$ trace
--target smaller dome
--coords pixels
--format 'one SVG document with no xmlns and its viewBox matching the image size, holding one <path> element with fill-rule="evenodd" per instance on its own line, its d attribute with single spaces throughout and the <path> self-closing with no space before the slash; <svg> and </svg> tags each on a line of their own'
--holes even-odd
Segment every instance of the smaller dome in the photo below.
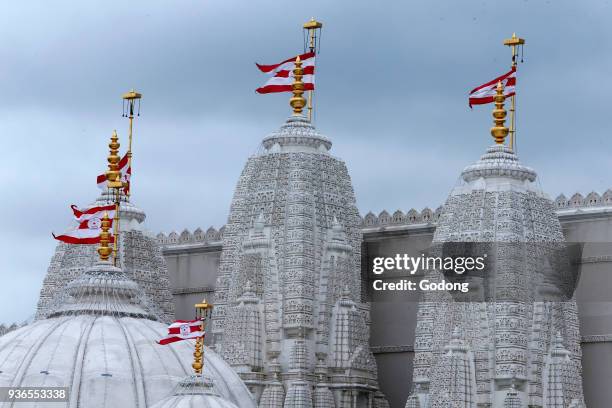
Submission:
<svg viewBox="0 0 612 408">
<path fill-rule="evenodd" d="M 237 406 L 223 398 L 216 392 L 212 379 L 201 376 L 191 375 L 182 380 L 176 387 L 172 395 L 156 403 L 152 408 L 190 408 L 194 407 L 209 408 L 237 408 Z"/>
<path fill-rule="evenodd" d="M 309 151 L 315 151 L 326 152 L 331 149 L 332 143 L 328 138 L 318 133 L 313 125 L 305 118 L 301 116 L 291 116 L 281 127 L 278 131 L 273 133 L 265 138 L 262 143 L 266 150 L 271 150 L 276 144 L 281 149 L 287 151 L 299 151 L 303 149 Z"/>
<path fill-rule="evenodd" d="M 502 145 L 493 145 L 487 149 L 486 153 L 481 156 L 480 160 L 464 169 L 462 173 L 462 178 L 467 182 L 481 178 L 502 177 L 516 179 L 521 181 L 528 180 L 532 183 L 537 178 L 534 169 L 521 165 L 515 152 L 506 146 Z"/>
</svg>

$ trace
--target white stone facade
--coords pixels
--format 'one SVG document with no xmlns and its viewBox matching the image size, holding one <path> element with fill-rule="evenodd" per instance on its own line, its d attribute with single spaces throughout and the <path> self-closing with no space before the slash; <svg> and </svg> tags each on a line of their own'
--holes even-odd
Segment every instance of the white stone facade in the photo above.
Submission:
<svg viewBox="0 0 612 408">
<path fill-rule="evenodd" d="M 214 347 L 241 375 L 262 407 L 277 407 L 282 402 L 285 407 L 361 407 L 384 406 L 386 401 L 377 393 L 376 365 L 368 345 L 368 305 L 361 303 L 360 248 L 361 243 L 360 220 L 349 175 L 345 163 L 329 154 L 331 142 L 317 132 L 305 118 L 293 116 L 275 133 L 263 140 L 263 152 L 249 158 L 239 180 L 231 206 L 228 222 L 223 231 L 223 249 L 216 287 L 213 320 Z"/>
<path fill-rule="evenodd" d="M 543 194 L 535 182 L 535 172 L 519 163 L 515 154 L 505 146 L 495 145 L 488 149 L 478 162 L 466 168 L 462 173 L 463 183 L 453 190 L 442 209 L 433 240 L 434 245 L 451 242 L 512 243 L 517 246 L 503 245 L 495 247 L 495 301 L 484 296 L 485 301 L 459 302 L 444 293 L 426 292 L 419 308 L 416 328 L 413 391 L 405 406 L 422 408 L 531 407 L 564 408 L 582 403 L 581 354 L 579 328 L 575 301 L 549 301 L 541 296 L 549 287 L 540 261 L 547 255 L 537 247 L 557 249 L 565 244 L 559 221 L 555 213 L 555 204 Z M 432 280 L 440 276 L 437 271 L 428 271 Z"/>
</svg>

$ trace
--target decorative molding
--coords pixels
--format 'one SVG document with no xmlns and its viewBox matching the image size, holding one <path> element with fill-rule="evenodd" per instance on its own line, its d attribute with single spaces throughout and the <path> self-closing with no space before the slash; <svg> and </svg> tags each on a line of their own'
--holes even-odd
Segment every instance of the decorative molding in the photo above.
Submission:
<svg viewBox="0 0 612 408">
<path fill-rule="evenodd" d="M 210 293 L 214 292 L 214 287 L 210 286 L 206 286 L 204 287 L 194 287 L 180 288 L 176 288 L 172 290 L 172 294 L 175 295 L 193 294 L 202 293 Z"/>
<path fill-rule="evenodd" d="M 378 354 L 401 353 L 414 353 L 414 345 L 403 344 L 405 345 L 393 345 L 375 346 L 371 346 L 370 349 L 373 354 Z"/>
<path fill-rule="evenodd" d="M 586 335 L 582 336 L 581 341 L 582 344 L 589 343 L 605 343 L 612 342 L 612 334 L 601 334 L 599 335 Z"/>
<path fill-rule="evenodd" d="M 584 257 L 579 260 L 578 263 L 579 264 L 597 263 L 612 262 L 612 255 L 603 255 L 605 256 L 600 256 Z"/>
</svg>

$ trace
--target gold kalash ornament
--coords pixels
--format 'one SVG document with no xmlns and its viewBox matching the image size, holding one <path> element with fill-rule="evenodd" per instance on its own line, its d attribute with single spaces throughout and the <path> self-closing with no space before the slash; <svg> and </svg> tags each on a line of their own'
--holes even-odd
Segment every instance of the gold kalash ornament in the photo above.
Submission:
<svg viewBox="0 0 612 408">
<path fill-rule="evenodd" d="M 295 66 L 293 70 L 294 77 L 294 81 L 292 85 L 292 89 L 293 95 L 289 102 L 290 105 L 293 109 L 293 116 L 301 116 L 304 106 L 306 106 L 306 101 L 303 96 L 304 90 L 304 84 L 302 81 L 303 74 L 302 63 L 299 56 L 295 59 Z"/>
<path fill-rule="evenodd" d="M 193 355 L 194 359 L 192 366 L 196 375 L 201 375 L 203 371 L 204 365 L 203 351 L 204 341 L 204 337 L 198 337 L 196 340 L 195 347 Z M 196 312 L 196 319 L 199 319 L 201 322 L 201 330 L 204 331 L 206 326 L 207 321 L 210 317 L 212 312 L 213 305 L 209 303 L 205 299 L 200 303 L 194 305 Z"/>
<path fill-rule="evenodd" d="M 509 132 L 509 128 L 505 126 L 505 120 L 507 113 L 504 107 L 505 98 L 504 93 L 504 88 L 500 80 L 497 86 L 496 90 L 496 94 L 494 98 L 495 107 L 492 113 L 494 120 L 494 124 L 495 126 L 491 128 L 491 134 L 497 144 L 504 144 L 506 138 Z"/>
<path fill-rule="evenodd" d="M 112 252 L 112 250 L 109 246 L 110 239 L 110 235 L 109 231 L 111 222 L 109 218 L 108 213 L 105 213 L 101 221 L 100 244 L 97 250 L 101 260 L 107 262 Z"/>
<path fill-rule="evenodd" d="M 122 180 L 122 175 L 119 166 L 120 157 L 118 152 L 120 147 L 116 130 L 114 130 L 110 139 L 109 148 L 110 150 L 108 158 L 108 170 L 105 174 L 107 179 L 107 187 L 113 191 L 113 195 L 115 202 L 115 211 L 113 223 L 113 234 L 114 238 L 113 253 L 113 264 L 117 266 L 120 219 L 120 210 L 121 190 L 125 187 L 125 183 Z"/>
</svg>

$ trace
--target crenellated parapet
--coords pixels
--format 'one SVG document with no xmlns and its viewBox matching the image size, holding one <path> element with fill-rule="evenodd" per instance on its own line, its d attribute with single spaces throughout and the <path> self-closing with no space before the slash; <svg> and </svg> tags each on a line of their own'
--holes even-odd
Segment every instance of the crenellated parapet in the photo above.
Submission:
<svg viewBox="0 0 612 408">
<path fill-rule="evenodd" d="M 404 225 L 436 225 L 443 207 L 439 207 L 434 211 L 427 207 L 422 210 L 418 211 L 413 208 L 405 213 L 398 209 L 392 215 L 384 209 L 377 217 L 373 212 L 368 212 L 365 216 L 361 218 L 361 228 L 380 227 Z"/>
<path fill-rule="evenodd" d="M 370 211 L 364 216 L 360 217 L 360 225 L 363 231 L 372 228 L 382 228 L 399 226 L 408 227 L 436 226 L 442 211 L 442 205 L 433 210 L 427 207 L 419 211 L 413 208 L 405 212 L 399 209 L 392 213 L 384 210 L 377 215 Z M 608 189 L 602 194 L 593 191 L 585 196 L 577 192 L 568 199 L 564 194 L 560 194 L 554 201 L 558 216 L 562 216 L 573 210 L 580 210 L 603 211 L 612 206 L 612 189 Z M 174 231 L 167 235 L 161 232 L 157 236 L 158 243 L 164 247 L 169 247 L 187 244 L 221 245 L 225 226 L 223 226 L 218 230 L 211 226 L 204 232 L 201 228 L 197 228 L 193 233 L 186 229 L 179 234 Z"/>
<path fill-rule="evenodd" d="M 220 245 L 222 241 L 225 228 L 225 225 L 218 230 L 211 226 L 204 232 L 201 228 L 197 228 L 193 233 L 186 229 L 184 229 L 179 235 L 177 232 L 173 231 L 167 235 L 161 232 L 156 236 L 158 244 L 162 246 L 170 246 L 197 243 L 201 244 Z"/>
<path fill-rule="evenodd" d="M 585 198 L 581 193 L 578 192 L 574 194 L 568 199 L 564 194 L 560 194 L 555 200 L 555 205 L 558 210 L 581 208 L 602 207 L 612 207 L 612 189 L 608 189 L 601 195 L 594 191 L 590 192 Z"/>
</svg>

